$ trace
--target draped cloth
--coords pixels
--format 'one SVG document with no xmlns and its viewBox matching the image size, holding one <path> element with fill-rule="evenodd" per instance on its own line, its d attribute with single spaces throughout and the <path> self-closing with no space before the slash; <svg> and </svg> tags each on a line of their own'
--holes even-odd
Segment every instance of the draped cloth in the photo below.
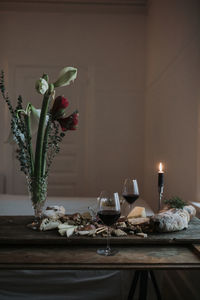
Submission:
<svg viewBox="0 0 200 300">
<path fill-rule="evenodd" d="M 0 300 L 87 300 L 127 300 L 131 282 L 134 274 L 134 270 L 125 270 L 121 271 L 113 270 L 66 270 L 41 270 L 0 270 Z M 171 299 L 176 300 L 200 300 L 199 270 L 184 270 L 178 271 L 172 270 L 170 271 L 154 271 L 158 284 L 162 294 L 162 300 L 167 300 Z M 149 280 L 148 287 L 148 300 L 155 300 L 156 298 L 151 282 Z M 133 300 L 138 300 L 138 289 Z"/>
<path fill-rule="evenodd" d="M 108 270 L 110 271 L 102 270 L 93 270 L 89 271 L 77 270 L 57 270 L 50 271 L 52 270 L 11 270 L 5 271 L 0 271 L 0 300 L 21 300 L 25 299 L 34 300 L 38 299 L 41 300 L 112 300 L 123 300 L 127 299 L 127 293 L 129 289 L 130 282 L 126 280 L 124 276 L 129 274 L 128 278 L 132 278 L 133 272 L 118 271 Z"/>
</svg>

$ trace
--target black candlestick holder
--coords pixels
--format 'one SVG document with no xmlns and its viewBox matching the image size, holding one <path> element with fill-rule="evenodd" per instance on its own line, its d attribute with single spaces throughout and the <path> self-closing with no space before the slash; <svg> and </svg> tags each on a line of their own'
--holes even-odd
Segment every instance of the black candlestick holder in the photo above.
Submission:
<svg viewBox="0 0 200 300">
<path fill-rule="evenodd" d="M 159 199 L 158 208 L 160 212 L 162 205 L 162 200 L 164 188 L 164 172 L 160 171 L 159 170 L 158 177 L 158 187 Z"/>
<path fill-rule="evenodd" d="M 158 209 L 160 211 L 162 207 L 162 196 L 163 198 L 164 185 L 162 185 L 158 187 L 159 198 Z"/>
</svg>

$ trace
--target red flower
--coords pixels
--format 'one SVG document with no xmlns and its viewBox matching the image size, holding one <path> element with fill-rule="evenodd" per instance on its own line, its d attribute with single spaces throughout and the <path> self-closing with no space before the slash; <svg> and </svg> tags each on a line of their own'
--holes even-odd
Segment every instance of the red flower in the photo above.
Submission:
<svg viewBox="0 0 200 300">
<path fill-rule="evenodd" d="M 76 130 L 78 126 L 77 127 L 78 123 L 78 114 L 79 116 L 77 109 L 76 111 L 71 114 L 71 115 L 66 118 L 60 118 L 56 120 L 59 122 L 62 129 L 62 131 L 72 130 Z"/>
<path fill-rule="evenodd" d="M 68 107 L 69 103 L 67 99 L 62 96 L 57 96 L 55 100 L 53 106 L 51 110 L 52 118 L 53 120 L 57 120 L 65 115 L 65 109 Z"/>
</svg>

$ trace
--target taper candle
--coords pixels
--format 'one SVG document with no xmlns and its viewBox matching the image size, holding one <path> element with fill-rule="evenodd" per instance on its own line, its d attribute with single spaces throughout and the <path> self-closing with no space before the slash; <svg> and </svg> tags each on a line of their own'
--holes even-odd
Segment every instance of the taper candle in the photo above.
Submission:
<svg viewBox="0 0 200 300">
<path fill-rule="evenodd" d="M 158 186 L 159 188 L 164 186 L 164 175 L 163 166 L 161 162 L 159 165 L 158 180 Z"/>
</svg>

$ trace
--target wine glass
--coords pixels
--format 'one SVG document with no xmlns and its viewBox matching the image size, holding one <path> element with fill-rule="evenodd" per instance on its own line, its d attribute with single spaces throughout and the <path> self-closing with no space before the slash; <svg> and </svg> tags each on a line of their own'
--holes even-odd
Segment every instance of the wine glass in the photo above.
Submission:
<svg viewBox="0 0 200 300">
<path fill-rule="evenodd" d="M 115 254 L 119 251 L 110 248 L 110 226 L 114 224 L 118 219 L 120 216 L 120 204 L 119 197 L 118 193 L 113 193 L 111 196 L 108 192 L 104 191 L 102 191 L 98 199 L 97 206 L 97 214 L 100 219 L 107 227 L 107 244 L 106 249 L 98 249 L 97 252 L 98 254 L 106 256 L 110 256 Z"/>
<path fill-rule="evenodd" d="M 131 210 L 131 207 L 133 203 L 137 200 L 139 196 L 139 192 L 137 180 L 135 179 L 126 178 L 124 182 L 122 193 L 123 198 L 126 200 L 129 205 L 129 210 Z"/>
</svg>

